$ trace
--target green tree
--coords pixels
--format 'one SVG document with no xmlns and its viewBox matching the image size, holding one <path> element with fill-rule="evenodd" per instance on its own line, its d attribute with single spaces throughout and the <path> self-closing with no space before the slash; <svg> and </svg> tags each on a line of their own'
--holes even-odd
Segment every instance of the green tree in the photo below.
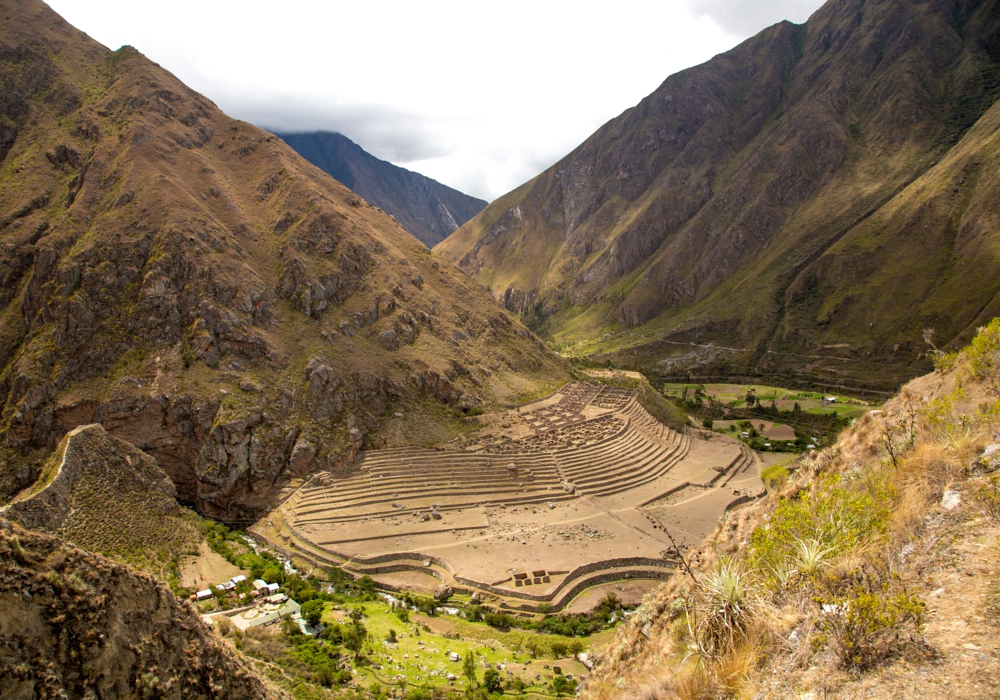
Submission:
<svg viewBox="0 0 1000 700">
<path fill-rule="evenodd" d="M 303 604 L 300 612 L 309 625 L 315 626 L 320 623 L 325 607 L 325 602 L 318 600 L 310 600 Z"/>
<path fill-rule="evenodd" d="M 564 642 L 558 641 L 553 641 L 550 646 L 552 654 L 554 658 L 561 658 L 565 656 L 567 651 L 567 646 Z"/>
<path fill-rule="evenodd" d="M 343 642 L 344 647 L 353 653 L 356 659 L 360 656 L 361 651 L 368 636 L 368 632 L 363 623 L 359 620 L 352 620 L 352 623 L 345 628 L 342 632 Z"/>
<path fill-rule="evenodd" d="M 472 649 L 469 649 L 463 662 L 463 675 L 470 681 L 470 687 L 475 687 L 477 684 L 477 679 L 475 669 L 475 655 Z"/>
<path fill-rule="evenodd" d="M 485 671 L 483 682 L 484 688 L 491 693 L 497 693 L 502 692 L 503 688 L 501 681 L 499 672 L 492 668 Z"/>
<path fill-rule="evenodd" d="M 282 569 L 275 565 L 270 565 L 262 573 L 261 577 L 265 582 L 283 584 L 285 581 L 284 573 Z"/>
<path fill-rule="evenodd" d="M 538 640 L 534 636 L 530 636 L 525 643 L 525 646 L 528 650 L 532 658 L 537 658 L 539 654 L 541 646 Z"/>
</svg>

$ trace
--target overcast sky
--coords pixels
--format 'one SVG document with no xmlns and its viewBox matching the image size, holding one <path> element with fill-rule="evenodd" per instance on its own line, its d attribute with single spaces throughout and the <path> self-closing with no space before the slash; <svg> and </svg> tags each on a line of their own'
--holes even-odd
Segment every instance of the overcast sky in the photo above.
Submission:
<svg viewBox="0 0 1000 700">
<path fill-rule="evenodd" d="M 128 43 L 216 102 L 226 113 L 268 129 L 290 131 L 329 130 L 345 134 L 373 154 L 489 201 L 526 181 L 573 149 L 599 126 L 651 93 L 669 74 L 704 61 L 781 19 L 802 22 L 823 3 L 819 0 L 620 0 L 603 3 L 554 0 L 487 2 L 414 1 L 262 0 L 47 0 L 66 20 L 114 50 Z"/>
</svg>

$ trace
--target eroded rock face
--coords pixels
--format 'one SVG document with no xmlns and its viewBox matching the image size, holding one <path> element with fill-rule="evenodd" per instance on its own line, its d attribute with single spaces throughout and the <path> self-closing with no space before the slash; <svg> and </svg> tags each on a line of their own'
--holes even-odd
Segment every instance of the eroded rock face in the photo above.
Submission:
<svg viewBox="0 0 1000 700">
<path fill-rule="evenodd" d="M 101 697 L 189 697 L 254 700 L 284 696 L 265 685 L 237 656 L 216 639 L 187 603 L 179 601 L 157 580 L 73 547 L 54 537 L 28 531 L 0 518 L 0 669 L 0 696 L 7 698 L 50 697 L 90 698 Z"/>
</svg>

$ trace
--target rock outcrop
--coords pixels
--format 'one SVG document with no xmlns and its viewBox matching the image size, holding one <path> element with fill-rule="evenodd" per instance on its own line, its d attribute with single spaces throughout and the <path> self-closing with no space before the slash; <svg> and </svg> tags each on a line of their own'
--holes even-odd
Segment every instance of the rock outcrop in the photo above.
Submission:
<svg viewBox="0 0 1000 700">
<path fill-rule="evenodd" d="M 177 503 L 175 485 L 154 459 L 129 443 L 111 436 L 98 423 L 72 429 L 49 458 L 37 482 L 0 510 L 0 516 L 27 528 L 50 533 L 92 552 L 125 560 L 149 573 L 167 578 L 170 563 L 183 555 L 197 551 L 200 535 L 188 512 Z"/>
<path fill-rule="evenodd" d="M 215 698 L 227 700 L 282 698 L 284 694 L 268 686 L 212 634 L 186 602 L 178 601 L 169 590 L 152 578 L 66 544 L 58 538 L 25 530 L 0 518 L 0 696 L 8 700 L 48 697 L 81 698 Z"/>
<path fill-rule="evenodd" d="M 312 166 L 270 133 L 231 118 L 130 47 L 111 52 L 71 27 L 38 0 L 0 2 L 0 78 L 5 90 L 0 105 L 0 446 L 0 503 L 35 481 L 44 458 L 75 427 L 94 422 L 152 456 L 173 481 L 179 501 L 226 522 L 250 522 L 271 506 L 283 484 L 314 469 L 345 469 L 366 440 L 377 439 L 391 399 L 447 403 L 457 414 L 470 404 L 499 405 L 520 394 L 554 386 L 569 376 L 568 367 L 464 275 L 435 261 L 397 222 Z M 425 380 L 446 377 L 447 388 Z"/>
</svg>

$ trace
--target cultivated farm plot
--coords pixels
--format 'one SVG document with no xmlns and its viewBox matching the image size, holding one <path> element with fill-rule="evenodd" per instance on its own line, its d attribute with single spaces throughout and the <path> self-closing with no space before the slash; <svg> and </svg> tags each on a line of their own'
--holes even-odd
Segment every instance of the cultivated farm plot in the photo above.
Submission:
<svg viewBox="0 0 1000 700">
<path fill-rule="evenodd" d="M 791 411 L 797 402 L 803 412 L 819 414 L 831 414 L 836 412 L 838 416 L 849 418 L 860 416 L 869 410 L 869 404 L 858 399 L 844 395 L 803 391 L 765 385 L 749 384 L 734 384 L 726 383 L 701 385 L 688 383 L 668 383 L 663 386 L 667 396 L 680 397 L 686 387 L 691 397 L 699 386 L 703 386 L 705 395 L 711 397 L 724 404 L 739 407 L 745 406 L 747 391 L 753 389 L 761 403 L 768 407 L 773 400 L 780 411 Z M 836 403 L 824 403 L 825 397 L 835 397 Z"/>
<path fill-rule="evenodd" d="M 767 420 L 755 419 L 750 420 L 754 428 L 758 430 L 765 438 L 778 441 L 794 441 L 796 437 L 794 430 L 791 426 Z M 739 434 L 732 428 L 742 421 L 734 420 L 717 420 L 713 422 L 713 429 L 724 431 L 732 431 L 736 434 Z"/>
<path fill-rule="evenodd" d="M 757 458 L 736 440 L 723 436 L 694 436 L 676 432 L 656 421 L 629 390 L 575 382 L 548 398 L 513 410 L 492 424 L 509 423 L 516 438 L 502 434 L 464 444 L 464 449 L 401 448 L 363 452 L 355 469 L 345 475 L 319 474 L 298 488 L 278 510 L 276 529 L 283 534 L 281 544 L 315 560 L 405 588 L 401 575 L 418 579 L 426 591 L 435 581 L 461 591 L 476 592 L 495 603 L 530 610 L 545 602 L 558 610 L 589 587 L 627 580 L 661 581 L 673 570 L 676 560 L 661 517 L 669 519 L 677 541 L 695 545 L 728 506 L 762 494 Z M 660 502 L 666 495 L 685 489 L 696 496 L 678 504 Z M 657 517 L 645 509 L 657 503 Z"/>
</svg>

